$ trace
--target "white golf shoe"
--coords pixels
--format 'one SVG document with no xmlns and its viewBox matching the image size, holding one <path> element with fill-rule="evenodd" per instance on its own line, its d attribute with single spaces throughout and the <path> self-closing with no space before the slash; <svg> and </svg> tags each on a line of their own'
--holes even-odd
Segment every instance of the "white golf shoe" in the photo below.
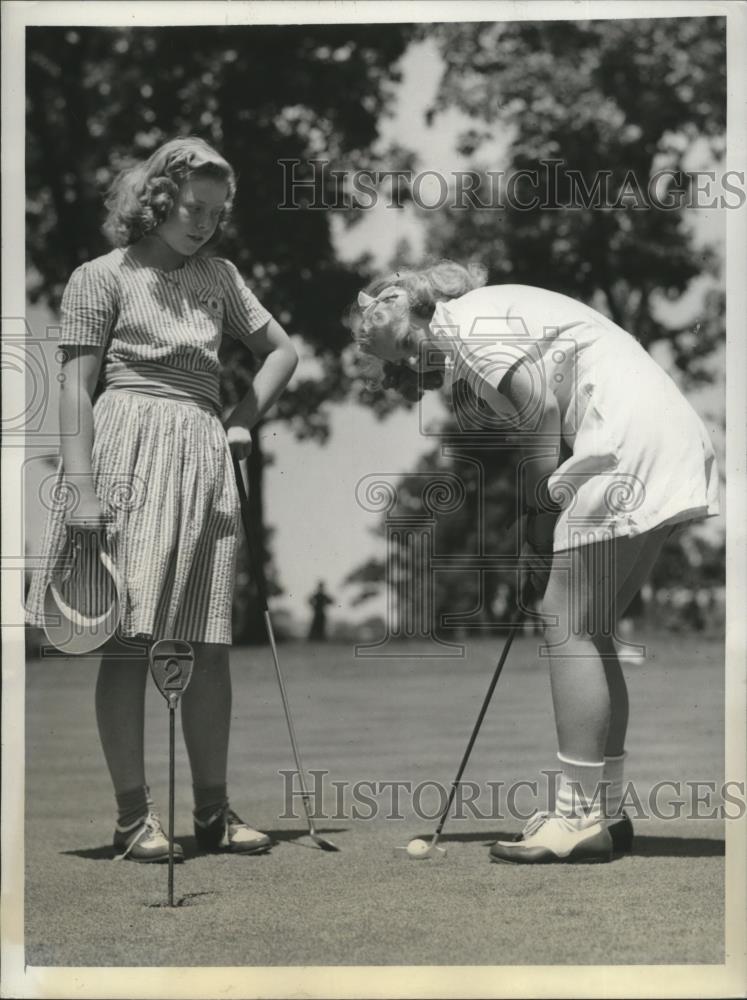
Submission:
<svg viewBox="0 0 747 1000">
<path fill-rule="evenodd" d="M 532 816 L 524 829 L 520 838 L 515 840 L 497 841 L 490 848 L 491 861 L 520 864 L 579 863 L 602 863 L 612 860 L 613 854 L 612 838 L 604 820 L 592 821 L 570 818 L 554 813 L 540 812 Z"/>
<path fill-rule="evenodd" d="M 130 860 L 143 863 L 166 862 L 169 856 L 169 842 L 158 816 L 151 810 L 146 816 L 125 827 L 116 825 L 113 841 L 115 849 L 122 852 L 116 856 L 117 860 Z M 176 863 L 184 860 L 183 848 L 176 842 L 173 847 L 173 858 Z"/>
</svg>

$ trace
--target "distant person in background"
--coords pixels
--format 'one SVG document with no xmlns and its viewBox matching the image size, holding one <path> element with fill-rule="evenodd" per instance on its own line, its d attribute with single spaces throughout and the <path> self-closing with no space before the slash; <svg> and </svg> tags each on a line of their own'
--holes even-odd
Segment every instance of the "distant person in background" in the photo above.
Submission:
<svg viewBox="0 0 747 1000">
<path fill-rule="evenodd" d="M 706 619 L 704 613 L 704 609 L 705 603 L 700 595 L 700 591 L 693 589 L 691 592 L 691 597 L 685 609 L 685 617 L 691 629 L 697 632 L 701 632 L 705 630 L 706 624 Z"/>
<path fill-rule="evenodd" d="M 327 607 L 333 603 L 333 599 L 327 594 L 323 581 L 319 581 L 316 590 L 310 598 L 309 603 L 312 608 L 312 619 L 308 636 L 309 640 L 318 641 L 326 641 L 326 615 Z"/>
<path fill-rule="evenodd" d="M 627 688 L 614 642 L 614 623 L 647 579 L 666 537 L 678 526 L 718 513 L 718 470 L 706 428 L 674 382 L 629 333 L 584 303 L 538 287 L 509 284 L 486 287 L 483 270 L 443 260 L 431 266 L 397 272 L 377 280 L 359 295 L 352 328 L 360 349 L 370 362 L 370 375 L 416 401 L 424 388 L 439 387 L 450 364 L 454 381 L 466 380 L 474 395 L 495 414 L 489 427 L 503 426 L 523 444 L 524 458 L 517 483 L 523 506 L 524 561 L 531 565 L 535 592 L 544 594 L 542 602 L 560 765 L 556 802 L 532 817 L 518 840 L 495 842 L 489 855 L 496 861 L 527 863 L 610 861 L 614 854 L 630 850 L 634 830 L 621 805 L 628 710 Z"/>
</svg>

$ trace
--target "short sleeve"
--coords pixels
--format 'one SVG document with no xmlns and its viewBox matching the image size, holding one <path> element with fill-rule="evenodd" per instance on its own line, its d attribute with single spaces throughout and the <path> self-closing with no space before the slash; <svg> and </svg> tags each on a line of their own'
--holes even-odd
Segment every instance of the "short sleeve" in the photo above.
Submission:
<svg viewBox="0 0 747 1000">
<path fill-rule="evenodd" d="M 265 326 L 273 318 L 271 313 L 261 304 L 242 278 L 234 264 L 226 260 L 220 260 L 225 298 L 224 329 L 227 334 L 251 347 L 250 337 Z"/>
<path fill-rule="evenodd" d="M 61 346 L 70 345 L 105 347 L 108 341 L 118 315 L 118 295 L 115 276 L 92 263 L 87 263 L 78 267 L 73 273 L 65 289 L 61 305 L 61 334 L 59 342 Z"/>
<path fill-rule="evenodd" d="M 439 338 L 450 338 L 453 342 L 461 377 L 465 378 L 473 392 L 482 398 L 487 398 L 497 392 L 503 378 L 516 363 L 525 360 L 537 360 L 537 346 L 523 321 L 511 315 L 509 309 L 491 309 L 486 302 L 463 304 L 459 299 L 446 304 L 439 303 L 431 325 Z"/>
</svg>

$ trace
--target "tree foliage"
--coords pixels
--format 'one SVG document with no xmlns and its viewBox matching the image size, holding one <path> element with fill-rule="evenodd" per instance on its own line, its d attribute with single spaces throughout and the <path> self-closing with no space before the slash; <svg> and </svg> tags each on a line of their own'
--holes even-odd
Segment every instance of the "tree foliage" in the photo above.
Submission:
<svg viewBox="0 0 747 1000">
<path fill-rule="evenodd" d="M 260 298 L 290 333 L 302 337 L 306 351 L 318 358 L 318 377 L 299 378 L 272 416 L 289 421 L 298 436 L 325 440 L 328 432 L 325 404 L 346 398 L 352 380 L 340 357 L 350 335 L 339 319 L 360 285 L 360 269 L 344 266 L 337 258 L 331 235 L 329 211 L 277 208 L 291 200 L 288 184 L 291 168 L 301 180 L 310 176 L 309 160 L 328 160 L 337 170 L 372 165 L 379 120 L 388 106 L 410 30 L 405 25 L 319 25 L 138 28 L 32 27 L 27 30 L 27 141 L 26 154 L 29 297 L 56 307 L 72 269 L 108 249 L 101 232 L 102 196 L 118 170 L 133 158 L 145 158 L 164 140 L 178 134 L 198 134 L 214 144 L 237 169 L 240 184 L 233 217 L 220 252 L 233 259 Z M 245 350 L 227 339 L 224 348 L 223 402 L 230 405 L 246 390 L 253 363 Z M 263 457 L 258 438 L 250 465 L 250 493 L 254 517 L 263 524 L 262 486 Z M 257 602 L 249 633 L 262 633 Z M 317 201 L 323 201 L 322 180 L 316 179 Z"/>
<path fill-rule="evenodd" d="M 661 303 L 678 299 L 696 277 L 719 270 L 719 255 L 694 244 L 687 206 L 694 180 L 684 168 L 688 151 L 697 139 L 709 145 L 715 159 L 723 153 L 726 105 L 725 22 L 723 17 L 630 20 L 440 25 L 433 30 L 446 68 L 433 112 L 455 106 L 475 120 L 460 140 L 461 151 L 478 159 L 484 145 L 501 135 L 509 138 L 506 178 L 518 178 L 513 199 L 501 197 L 493 209 L 441 213 L 431 229 L 430 250 L 440 254 L 478 257 L 489 267 L 491 280 L 541 285 L 599 306 L 647 347 L 658 341 L 669 341 L 676 364 L 688 380 L 708 379 L 707 359 L 723 336 L 723 295 L 714 289 L 693 321 L 681 326 L 668 325 L 661 317 Z M 607 199 L 585 198 L 601 180 Z M 652 176 L 665 169 L 670 174 L 651 186 Z M 670 199 L 673 208 L 659 208 Z"/>
<path fill-rule="evenodd" d="M 489 282 L 537 285 L 583 300 L 607 313 L 648 347 L 666 341 L 686 384 L 709 380 L 713 352 L 723 340 L 724 297 L 717 281 L 719 255 L 696 245 L 685 209 L 633 208 L 637 195 L 619 198 L 637 184 L 645 198 L 653 172 L 667 168 L 675 174 L 674 187 L 686 192 L 691 181 L 684 169 L 687 152 L 697 140 L 709 145 L 715 159 L 722 153 L 725 128 L 725 25 L 722 17 L 601 21 L 439 24 L 422 28 L 421 37 L 436 40 L 445 69 L 430 117 L 455 107 L 471 117 L 470 127 L 460 136 L 459 151 L 473 159 L 477 201 L 427 214 L 427 248 L 432 256 L 481 261 L 489 270 Z M 422 459 L 419 472 L 457 472 L 473 501 L 438 522 L 434 550 L 441 554 L 508 553 L 513 543 L 506 530 L 516 516 L 514 457 L 508 450 L 465 452 L 459 460 L 438 445 Z M 435 574 L 434 625 L 446 611 L 473 611 L 474 621 L 490 620 L 492 599 L 500 588 L 513 590 L 515 573 L 491 574 L 480 593 L 476 573 L 447 572 Z M 680 327 L 667 322 L 660 304 L 675 301 L 704 273 L 713 280 L 693 319 Z M 489 176 L 479 158 L 503 139 L 507 146 L 504 181 L 497 199 L 486 205 Z M 572 204 L 571 170 L 593 191 L 595 179 L 607 171 L 608 204 L 580 206 Z M 404 501 L 416 502 L 422 482 L 406 475 L 398 485 Z M 515 188 L 513 200 L 506 197 L 505 180 L 520 173 L 533 183 Z M 444 440 L 451 442 L 458 426 L 452 417 L 443 424 Z M 407 552 L 388 556 L 396 566 L 407 567 Z M 525 205 L 538 193 L 538 204 L 527 209 Z"/>
</svg>

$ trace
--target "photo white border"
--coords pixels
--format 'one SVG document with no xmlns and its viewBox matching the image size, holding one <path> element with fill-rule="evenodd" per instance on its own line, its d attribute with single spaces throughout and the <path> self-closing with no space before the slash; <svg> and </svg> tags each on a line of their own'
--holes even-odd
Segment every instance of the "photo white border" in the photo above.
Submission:
<svg viewBox="0 0 747 1000">
<path fill-rule="evenodd" d="M 13 997 L 316 997 L 704 997 L 743 996 L 747 988 L 747 931 L 745 903 L 747 880 L 747 822 L 727 822 L 726 851 L 726 963 L 722 966 L 375 967 L 267 968 L 81 968 L 24 967 L 23 941 L 24 701 L 24 629 L 3 627 L 2 913 L 2 996 Z M 728 170 L 746 170 L 747 107 L 744 54 L 747 50 L 747 5 L 733 2 L 665 2 L 543 0 L 467 2 L 428 0 L 421 2 L 185 2 L 24 2 L 8 0 L 2 5 L 2 151 L 3 267 L 2 316 L 25 316 L 24 205 L 24 30 L 27 25 L 152 25 L 516 20 L 562 20 L 707 16 L 726 16 L 728 29 Z M 727 315 L 727 559 L 726 780 L 747 780 L 746 574 L 745 376 L 747 372 L 747 212 L 744 207 L 727 212 L 726 259 Z M 24 451 L 17 448 L 2 448 L 2 551 L 17 548 L 9 543 L 22 537 L 22 512 L 17 502 Z M 17 579 L 3 562 L 2 622 L 20 620 Z M 23 405 L 15 379 L 4 394 L 4 412 L 19 413 Z"/>
</svg>

